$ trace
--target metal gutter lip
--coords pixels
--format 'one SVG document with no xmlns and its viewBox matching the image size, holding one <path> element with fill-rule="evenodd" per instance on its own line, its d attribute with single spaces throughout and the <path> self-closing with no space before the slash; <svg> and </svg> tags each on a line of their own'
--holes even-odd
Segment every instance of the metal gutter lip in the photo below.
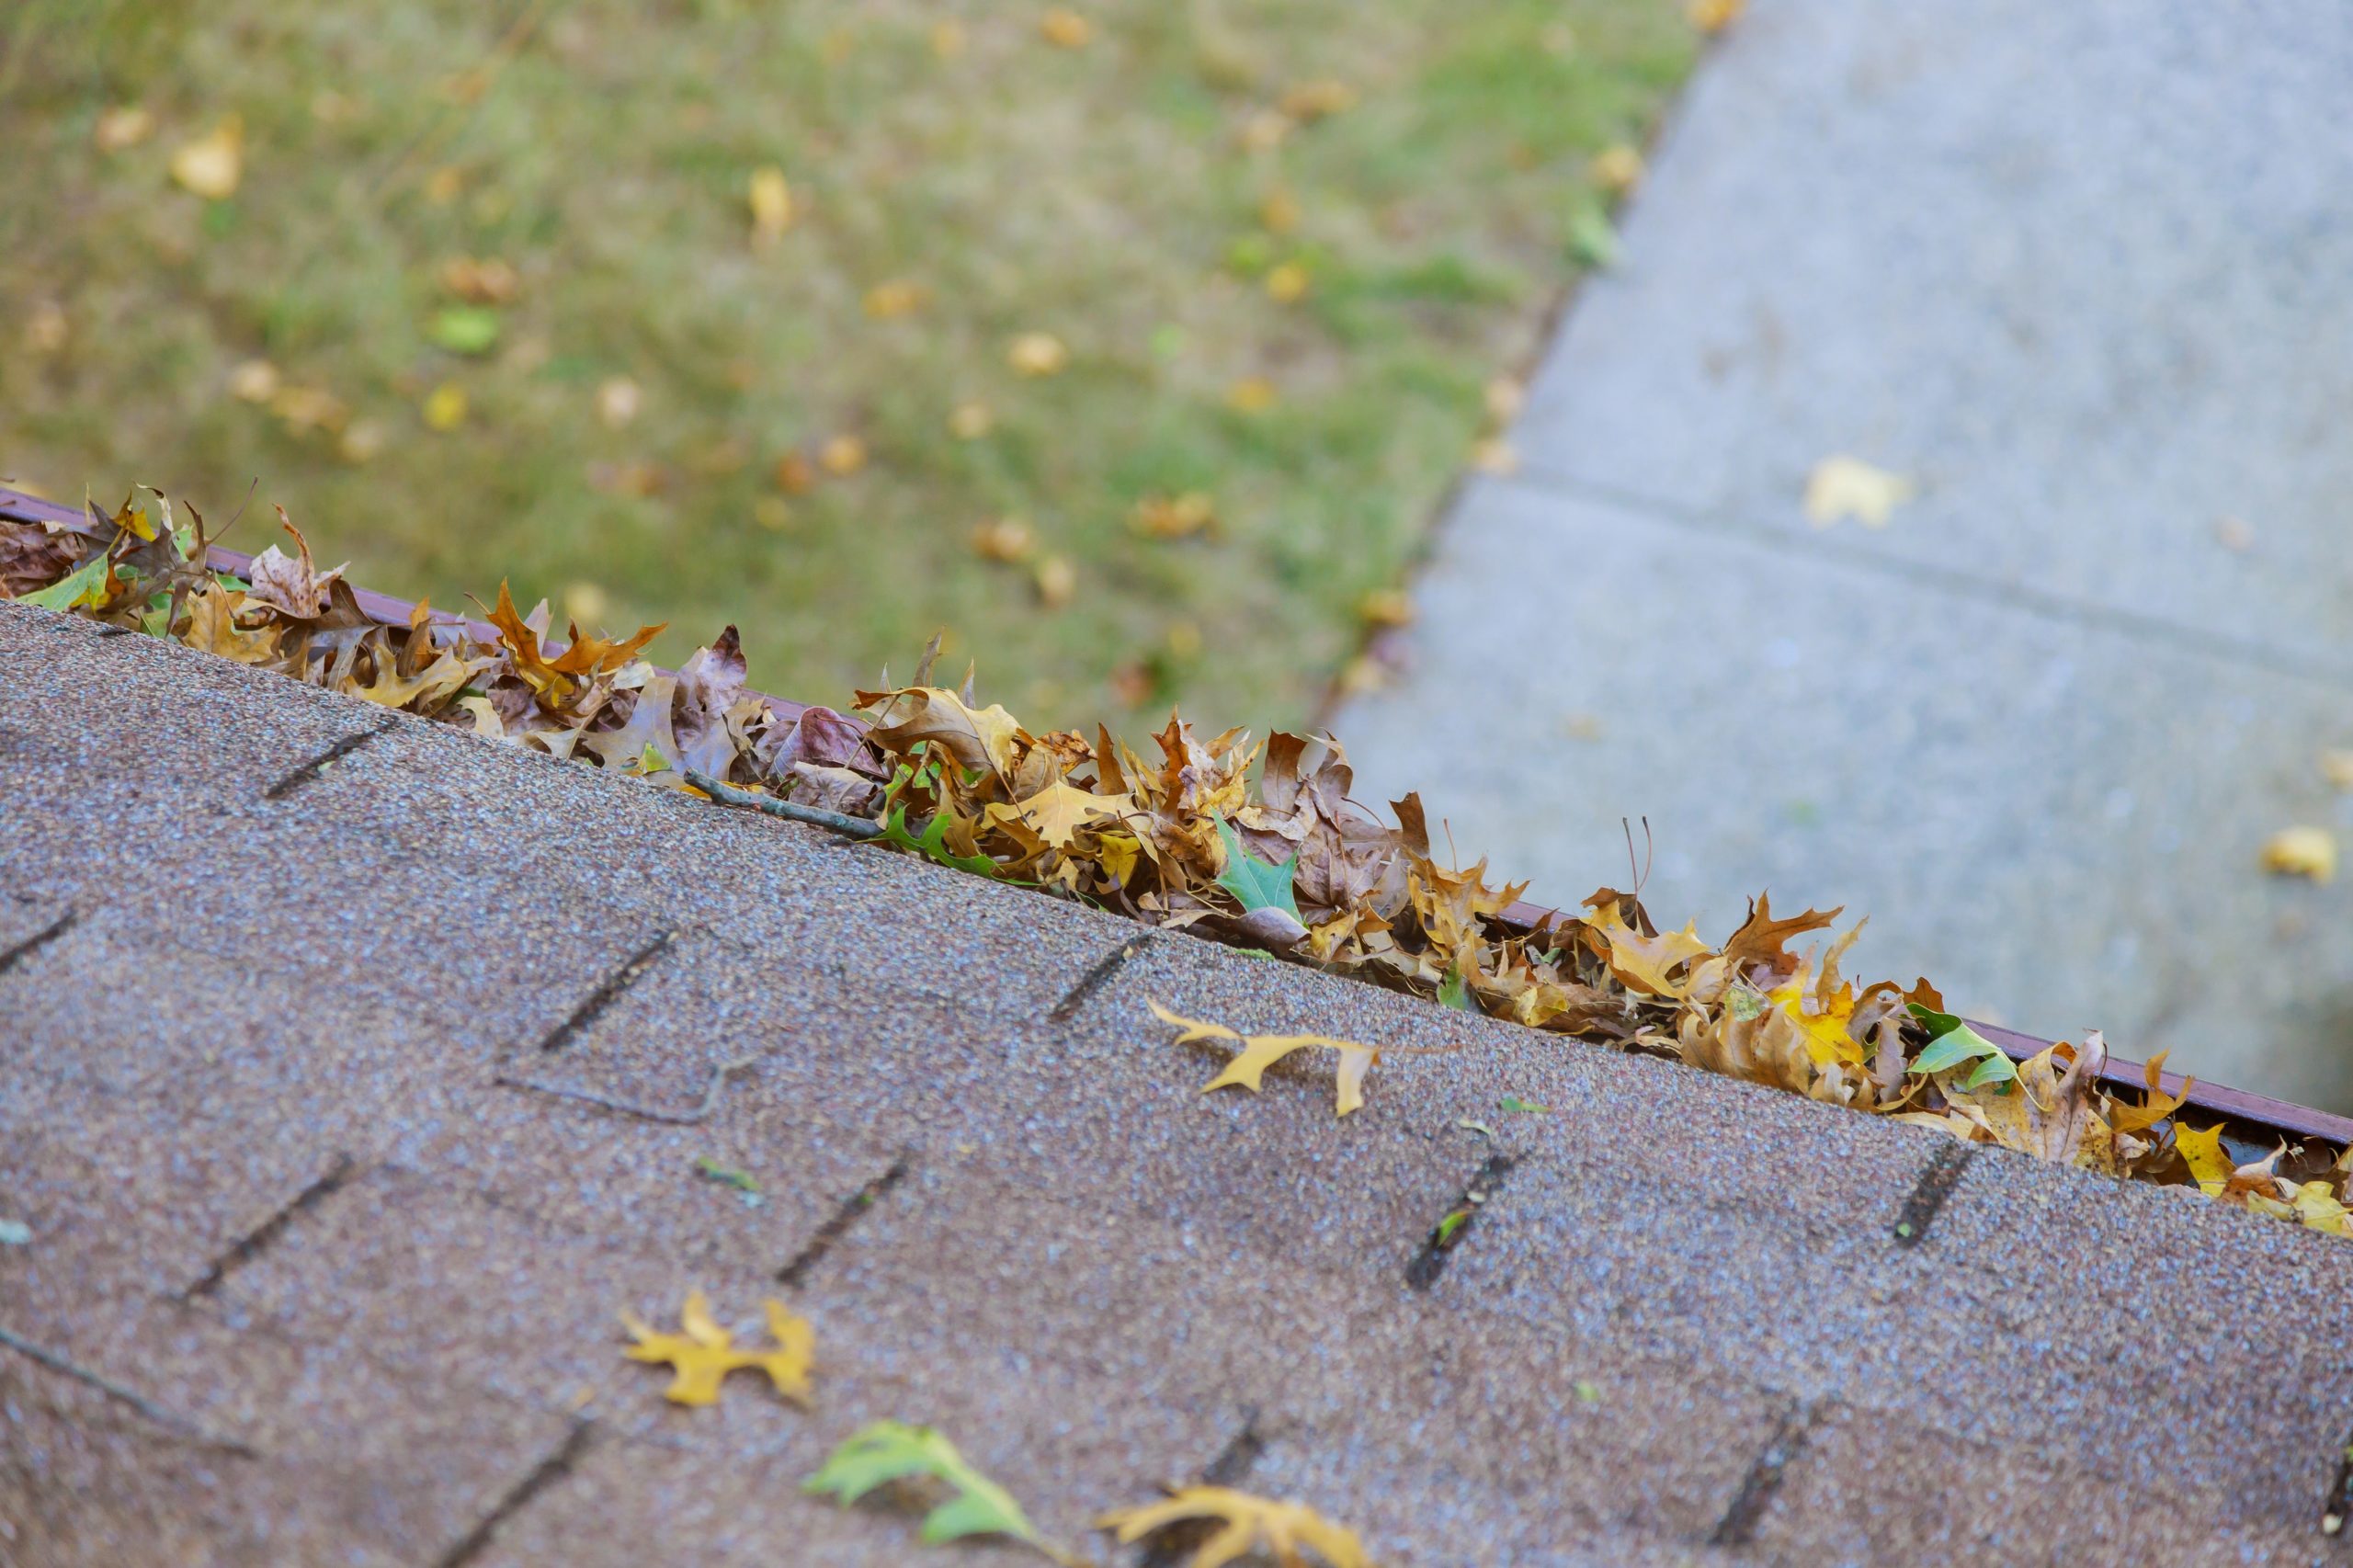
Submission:
<svg viewBox="0 0 2353 1568">
<path fill-rule="evenodd" d="M 2200 1080 L 2185 1103 L 2250 1128 L 2295 1140 L 2318 1140 L 2353 1148 L 2353 1119 Z M 87 537 L 103 537 L 109 525 L 82 511 L 0 486 L 0 517 L 60 524 Z M 362 613 L 387 625 L 407 626 L 415 608 L 413 602 L 354 587 Z M 1972 1020 L 1972 1025 L 2017 1061 L 2041 1053 L 2052 1043 L 2009 1029 Z M 2103 1084 L 2141 1091 L 2147 1086 L 2144 1064 L 2111 1057 L 2101 1074 Z M 1503 923 L 1529 930 L 1560 911 L 1522 901 L 1502 911 Z M 214 545 L 208 550 L 208 566 L 237 576 L 246 574 L 252 556 Z M 482 641 L 496 640 L 496 628 L 449 612 L 433 612 L 435 623 L 464 624 Z M 772 708 L 796 718 L 808 705 L 766 696 Z M 2165 1072 L 2158 1082 L 2165 1094 L 2178 1094 L 2186 1075 Z"/>
</svg>

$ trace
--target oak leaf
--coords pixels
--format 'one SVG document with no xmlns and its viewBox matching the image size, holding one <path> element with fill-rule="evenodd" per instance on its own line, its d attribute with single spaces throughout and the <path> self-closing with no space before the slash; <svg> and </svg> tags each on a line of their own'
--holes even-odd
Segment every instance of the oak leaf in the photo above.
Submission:
<svg viewBox="0 0 2353 1568">
<path fill-rule="evenodd" d="M 1696 933 L 1696 922 L 1688 923 L 1683 930 L 1646 936 L 1626 923 L 1618 900 L 1612 898 L 1593 906 L 1597 915 L 1587 924 L 1608 941 L 1609 967 L 1620 981 L 1630 987 L 1669 999 L 1681 998 L 1689 983 L 1674 979 L 1673 972 L 1713 950 Z"/>
<path fill-rule="evenodd" d="M 300 620 L 318 619 L 332 603 L 332 586 L 346 568 L 340 566 L 323 572 L 316 569 L 306 540 L 279 506 L 280 524 L 297 544 L 299 556 L 290 558 L 274 543 L 254 559 L 248 574 L 250 601 L 269 606 L 290 619 Z"/>
<path fill-rule="evenodd" d="M 1381 1054 L 1377 1048 L 1322 1035 L 1243 1035 L 1224 1026 L 1176 1015 L 1154 1001 L 1147 1001 L 1152 1013 L 1161 1021 L 1183 1030 L 1173 1043 L 1180 1045 L 1207 1040 L 1229 1041 L 1243 1048 L 1214 1078 L 1203 1086 L 1203 1094 L 1235 1085 L 1258 1093 L 1265 1070 L 1295 1051 L 1309 1048 L 1331 1049 L 1338 1058 L 1336 1095 L 1336 1115 L 1345 1117 L 1364 1104 L 1362 1087 L 1365 1077 Z"/>
<path fill-rule="evenodd" d="M 1295 1501 L 1278 1502 L 1227 1487 L 1204 1485 L 1182 1488 L 1162 1502 L 1111 1511 L 1099 1518 L 1098 1527 L 1115 1530 L 1120 1544 L 1131 1544 L 1170 1525 L 1191 1521 L 1214 1521 L 1219 1527 L 1190 1558 L 1190 1568 L 1220 1568 L 1256 1549 L 1264 1548 L 1284 1568 L 1308 1568 L 1301 1548 L 1311 1548 L 1334 1568 L 1372 1568 L 1357 1534 L 1323 1517 L 1305 1504 Z"/>
<path fill-rule="evenodd" d="M 1035 829 L 1047 845 L 1057 849 L 1070 847 L 1079 829 L 1106 817 L 1116 817 L 1133 804 L 1128 794 L 1097 795 L 1060 779 L 1037 794 L 1018 802 L 1018 816 Z"/>
<path fill-rule="evenodd" d="M 957 694 L 942 688 L 920 686 L 855 694 L 860 709 L 883 704 L 868 731 L 868 738 L 889 753 L 913 753 L 930 741 L 939 744 L 964 767 L 990 770 L 1000 778 L 1009 778 L 1016 768 L 1017 748 L 1030 738 L 1001 703 L 976 710 Z"/>
<path fill-rule="evenodd" d="M 1051 1556 L 1060 1557 L 1033 1527 L 1011 1494 L 972 1465 L 948 1438 L 932 1429 L 884 1419 L 869 1425 L 838 1446 L 817 1472 L 803 1483 L 803 1492 L 817 1494 L 832 1494 L 846 1506 L 885 1483 L 919 1478 L 932 1479 L 953 1488 L 956 1497 L 930 1510 L 921 1527 L 919 1539 L 929 1544 L 981 1534 L 1002 1534 L 1028 1543 Z"/>
<path fill-rule="evenodd" d="M 689 1291 L 681 1312 L 682 1334 L 658 1333 L 632 1312 L 623 1312 L 621 1318 L 635 1342 L 623 1352 L 631 1361 L 670 1364 L 676 1373 L 665 1396 L 675 1403 L 703 1407 L 717 1403 L 722 1382 L 730 1371 L 748 1368 L 765 1372 L 779 1393 L 805 1406 L 810 1401 L 809 1371 L 813 1346 L 813 1329 L 773 1298 L 763 1303 L 774 1349 L 756 1351 L 735 1346 L 733 1335 L 711 1319 L 707 1297 L 699 1290 Z"/>
</svg>

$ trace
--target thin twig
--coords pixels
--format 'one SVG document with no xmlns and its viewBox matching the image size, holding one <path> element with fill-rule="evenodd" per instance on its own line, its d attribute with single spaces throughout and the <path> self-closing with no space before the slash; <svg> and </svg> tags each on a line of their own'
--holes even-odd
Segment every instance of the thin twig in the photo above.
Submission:
<svg viewBox="0 0 2353 1568">
<path fill-rule="evenodd" d="M 719 801 L 749 808 L 819 828 L 863 840 L 880 835 L 882 825 L 872 820 L 807 806 L 774 797 L 752 792 L 719 781 L 690 767 L 682 771 L 688 783 Z"/>
<path fill-rule="evenodd" d="M 81 1381 L 126 1404 L 153 1422 L 206 1446 L 250 1459 L 259 1459 L 259 1452 L 241 1441 L 219 1437 L 193 1420 L 167 1409 L 62 1355 L 0 1327 L 0 1345 L 6 1345 L 51 1370 Z"/>
<path fill-rule="evenodd" d="M 741 1058 L 714 1067 L 700 1104 L 692 1112 L 683 1113 L 638 1105 L 584 1089 L 500 1074 L 492 1080 L 498 1085 L 576 1100 L 641 1119 L 673 1125 L 694 1125 L 702 1122 L 713 1112 L 727 1076 L 757 1064 L 758 1055 Z"/>
</svg>

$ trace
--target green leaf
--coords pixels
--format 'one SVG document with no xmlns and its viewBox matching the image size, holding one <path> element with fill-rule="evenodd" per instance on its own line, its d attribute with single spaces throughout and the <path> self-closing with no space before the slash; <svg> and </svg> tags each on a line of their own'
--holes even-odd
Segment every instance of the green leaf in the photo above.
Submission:
<svg viewBox="0 0 2353 1568">
<path fill-rule="evenodd" d="M 1474 1013 L 1481 1010 L 1472 998 L 1466 979 L 1459 971 L 1450 967 L 1442 980 L 1437 993 L 1437 999 L 1441 1006 Z"/>
<path fill-rule="evenodd" d="M 1910 1065 L 1908 1072 L 1922 1074 L 1947 1070 L 1972 1060 L 1999 1060 L 2001 1067 L 1982 1066 L 1962 1087 L 1974 1087 L 1984 1082 L 2004 1081 L 2016 1075 L 2005 1052 L 1955 1015 L 1937 1012 L 1917 1003 L 1908 1004 L 1913 1015 L 1927 1025 L 1930 1037 L 1928 1045 Z"/>
<path fill-rule="evenodd" d="M 2008 1083 L 2016 1080 L 2018 1075 L 2015 1064 L 2006 1054 L 1997 1051 L 1995 1054 L 1982 1059 L 1976 1068 L 1962 1083 L 1963 1089 L 1975 1089 L 1991 1083 Z"/>
<path fill-rule="evenodd" d="M 453 353 L 472 356 L 487 353 L 498 342 L 502 322 L 496 312 L 481 306 L 460 305 L 447 307 L 438 312 L 432 319 L 428 335 L 436 345 Z"/>
<path fill-rule="evenodd" d="M 1458 1210 L 1445 1215 L 1437 1227 L 1433 1239 L 1433 1244 L 1441 1249 L 1449 1245 L 1454 1236 L 1471 1219 L 1471 1210 Z"/>
<path fill-rule="evenodd" d="M 695 1169 L 704 1178 L 733 1189 L 743 1196 L 748 1207 L 759 1207 L 764 1200 L 761 1188 L 756 1179 L 745 1171 L 726 1165 L 709 1156 L 702 1156 L 696 1161 Z"/>
<path fill-rule="evenodd" d="M 985 877 L 996 877 L 997 864 L 986 855 L 957 856 L 944 843 L 949 822 L 944 814 L 936 814 L 926 822 L 923 833 L 919 836 L 911 832 L 906 824 L 906 807 L 903 804 L 892 808 L 876 840 L 922 855 L 939 864 Z"/>
<path fill-rule="evenodd" d="M 951 1442 L 932 1429 L 883 1419 L 866 1426 L 838 1447 L 816 1473 L 803 1483 L 803 1491 L 817 1494 L 831 1494 L 847 1506 L 885 1483 L 921 1476 L 935 1479 L 953 1488 L 959 1495 L 930 1511 L 920 1530 L 920 1540 L 930 1544 L 982 1534 L 1003 1534 L 1043 1549 L 1045 1543 L 1010 1494 L 967 1462 Z"/>
<path fill-rule="evenodd" d="M 1222 819 L 1216 824 L 1226 853 L 1226 865 L 1214 880 L 1236 898 L 1245 914 L 1261 909 L 1277 909 L 1302 926 L 1292 888 L 1296 852 L 1279 866 L 1251 858 L 1232 826 Z"/>
<path fill-rule="evenodd" d="M 1569 248 L 1574 258 L 1582 266 L 1604 270 L 1615 265 L 1618 254 L 1618 236 L 1607 216 L 1597 209 L 1588 207 L 1579 210 L 1571 219 L 1569 229 Z"/>
<path fill-rule="evenodd" d="M 1516 1096 L 1506 1096 L 1499 1102 L 1498 1109 L 1504 1113 L 1550 1114 L 1550 1108 L 1542 1105 L 1524 1100 Z"/>
<path fill-rule="evenodd" d="M 22 596 L 19 602 L 62 612 L 69 612 L 86 604 L 93 607 L 102 606 L 108 596 L 108 562 L 102 551 L 73 573 L 48 587 Z"/>
</svg>

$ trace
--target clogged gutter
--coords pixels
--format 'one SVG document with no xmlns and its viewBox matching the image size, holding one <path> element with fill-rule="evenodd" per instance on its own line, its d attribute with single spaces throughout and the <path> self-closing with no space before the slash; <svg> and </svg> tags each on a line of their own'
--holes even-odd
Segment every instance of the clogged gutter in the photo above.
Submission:
<svg viewBox="0 0 2353 1568">
<path fill-rule="evenodd" d="M 2107 1051 L 2097 1033 L 2018 1062 L 1950 1012 L 1928 983 L 1854 984 L 1843 966 L 1861 924 L 1836 935 L 1837 910 L 1777 916 L 1762 896 L 1723 945 L 1656 926 L 1634 892 L 1601 889 L 1576 914 L 1514 915 L 1523 888 L 1437 860 L 1417 796 L 1407 795 L 1386 824 L 1348 800 L 1351 773 L 1339 744 L 1278 733 L 1260 746 L 1240 729 L 1204 738 L 1173 714 L 1147 760 L 1107 731 L 1030 733 L 1002 707 L 932 683 L 928 655 L 908 683 L 855 694 L 854 718 L 826 708 L 794 709 L 745 689 L 746 667 L 733 627 L 668 674 L 638 655 L 658 627 L 615 640 L 573 629 L 553 643 L 546 606 L 519 614 L 503 585 L 484 624 L 415 609 L 405 625 L 387 624 L 335 570 L 321 570 L 290 523 L 291 554 L 273 545 L 234 578 L 212 568 L 200 521 L 152 493 L 91 522 L 0 520 L 0 596 L 150 634 L 495 739 L 697 794 L 752 799 L 970 871 L 1116 910 L 1154 926 L 1186 928 L 1590 1042 L 1671 1057 L 1707 1070 L 2120 1176 L 2197 1187 L 2217 1200 L 2353 1236 L 2345 1201 L 2353 1153 L 2311 1142 L 2258 1152 L 2181 1114 L 2189 1087 L 2164 1090 L 2155 1061 L 2139 1092 L 2102 1080 Z"/>
</svg>

